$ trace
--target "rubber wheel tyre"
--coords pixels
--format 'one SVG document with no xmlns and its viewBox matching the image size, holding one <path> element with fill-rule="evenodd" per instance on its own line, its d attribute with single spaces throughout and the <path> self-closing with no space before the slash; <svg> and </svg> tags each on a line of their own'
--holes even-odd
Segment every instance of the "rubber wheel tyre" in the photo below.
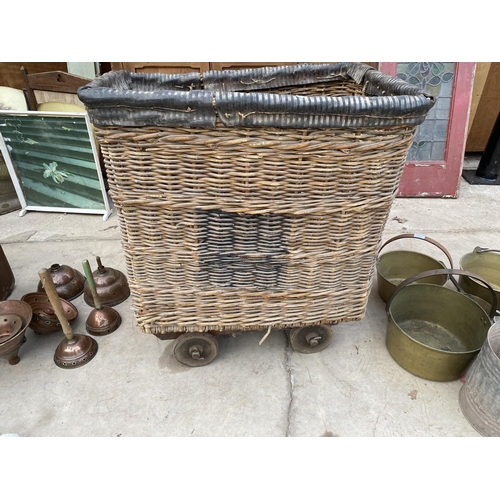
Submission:
<svg viewBox="0 0 500 500">
<path fill-rule="evenodd" d="M 331 327 L 324 325 L 315 325 L 290 329 L 289 336 L 290 344 L 295 351 L 306 354 L 317 353 L 329 346 L 333 339 L 333 333 Z"/>
<path fill-rule="evenodd" d="M 173 352 L 175 359 L 180 363 L 190 367 L 197 367 L 206 365 L 213 361 L 218 353 L 218 344 L 217 340 L 213 335 L 206 333 L 184 333 L 176 341 Z"/>
</svg>

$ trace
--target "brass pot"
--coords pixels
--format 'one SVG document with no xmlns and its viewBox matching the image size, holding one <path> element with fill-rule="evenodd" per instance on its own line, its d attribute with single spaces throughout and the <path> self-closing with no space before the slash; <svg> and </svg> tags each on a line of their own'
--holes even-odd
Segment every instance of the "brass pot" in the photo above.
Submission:
<svg viewBox="0 0 500 500">
<path fill-rule="evenodd" d="M 103 266 L 100 257 L 96 257 L 98 268 L 92 274 L 94 280 L 96 292 L 102 306 L 107 306 L 112 307 L 122 302 L 128 298 L 130 294 L 129 286 L 125 275 L 119 270 Z M 84 299 L 87 305 L 94 307 L 94 301 L 91 289 L 88 281 L 85 281 L 84 288 Z"/>
<path fill-rule="evenodd" d="M 50 274 L 55 285 L 58 296 L 63 299 L 70 301 L 76 298 L 84 292 L 84 288 L 85 278 L 81 272 L 67 265 L 53 264 L 49 269 Z M 41 280 L 38 285 L 38 292 L 44 292 Z"/>
<path fill-rule="evenodd" d="M 423 272 L 406 280 L 399 285 L 386 303 L 386 310 L 388 317 L 386 344 L 390 354 L 399 365 L 412 374 L 432 381 L 449 381 L 458 379 L 464 372 L 479 352 L 485 340 L 496 310 L 496 297 L 491 287 L 480 277 L 462 270 L 447 269 Z M 468 296 L 450 288 L 428 283 L 413 283 L 434 274 L 465 275 L 482 281 L 490 291 L 494 305 L 490 308 L 489 316 L 479 304 Z"/>
<path fill-rule="evenodd" d="M 0 302 L 0 314 L 5 315 L 10 314 L 14 314 L 20 317 L 22 321 L 22 327 L 17 333 L 0 343 L 0 357 L 8 359 L 10 365 L 16 365 L 20 360 L 18 353 L 21 346 L 26 340 L 25 336 L 25 332 L 32 318 L 32 311 L 29 305 L 22 301 L 18 300 L 8 300 Z"/>
<path fill-rule="evenodd" d="M 489 283 L 493 289 L 497 298 L 497 302 L 500 303 L 500 251 L 480 247 L 476 247 L 474 251 L 463 256 L 460 260 L 460 268 L 464 270 L 478 275 Z M 487 288 L 482 283 L 467 276 L 459 276 L 459 283 L 465 292 L 483 299 L 492 305 L 492 297 Z"/>
<path fill-rule="evenodd" d="M 379 255 L 377 259 L 377 281 L 379 296 L 386 302 L 399 284 L 408 278 L 422 272 L 437 269 L 446 269 L 445 265 L 427 255 L 417 252 L 405 250 L 396 250 Z M 399 239 L 408 238 L 413 238 L 425 241 L 432 244 L 440 249 L 446 256 L 449 262 L 450 268 L 454 268 L 451 256 L 444 246 L 432 239 L 423 235 L 415 234 L 402 234 L 390 239 L 383 244 L 378 253 L 388 244 Z M 432 276 L 426 279 L 425 282 L 440 285 L 445 285 L 448 279 L 447 275 Z"/>
<path fill-rule="evenodd" d="M 482 307 L 484 311 L 485 311 L 488 315 L 491 309 L 491 304 L 487 301 L 479 297 L 473 295 L 467 294 L 469 297 Z M 498 311 L 495 311 L 495 317 L 494 321 L 496 322 L 496 317 L 500 315 L 500 311 L 496 310 Z"/>
</svg>

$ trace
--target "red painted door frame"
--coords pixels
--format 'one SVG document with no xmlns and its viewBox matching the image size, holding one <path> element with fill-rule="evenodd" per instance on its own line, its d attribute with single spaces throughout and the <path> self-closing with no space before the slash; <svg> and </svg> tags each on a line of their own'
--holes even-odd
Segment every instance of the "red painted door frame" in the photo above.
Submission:
<svg viewBox="0 0 500 500">
<path fill-rule="evenodd" d="M 468 122 L 472 93 L 475 68 L 475 63 L 465 62 L 456 64 L 456 69 L 451 99 L 451 104 L 444 160 L 434 161 L 407 161 L 402 177 L 397 195 L 399 197 L 450 197 L 454 198 L 458 196 L 467 136 Z M 391 62 L 378 64 L 379 71 L 395 76 L 397 63 Z"/>
</svg>

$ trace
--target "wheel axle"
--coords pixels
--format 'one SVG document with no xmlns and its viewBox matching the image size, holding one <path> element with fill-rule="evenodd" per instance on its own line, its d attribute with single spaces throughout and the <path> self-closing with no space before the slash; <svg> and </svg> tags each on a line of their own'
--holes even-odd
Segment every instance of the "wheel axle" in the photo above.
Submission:
<svg viewBox="0 0 500 500">
<path fill-rule="evenodd" d="M 296 351 L 305 354 L 313 353 L 321 351 L 327 347 L 332 342 L 333 334 L 331 327 L 326 325 L 317 325 L 315 326 L 310 326 L 294 328 L 289 332 L 289 337 L 291 345 Z"/>
<path fill-rule="evenodd" d="M 193 367 L 199 366 L 203 366 L 211 362 L 218 355 L 218 346 L 217 339 L 209 333 L 192 333 L 185 333 L 179 336 L 175 344 L 173 354 L 177 361 L 185 365 Z"/>
<path fill-rule="evenodd" d="M 317 333 L 310 333 L 306 335 L 306 340 L 308 344 L 312 347 L 317 347 L 319 344 L 322 338 L 321 336 L 316 334 Z"/>
<path fill-rule="evenodd" d="M 196 345 L 194 346 L 192 346 L 189 350 L 189 354 L 191 355 L 192 359 L 196 360 L 203 359 L 202 356 L 203 350 L 200 346 Z"/>
</svg>

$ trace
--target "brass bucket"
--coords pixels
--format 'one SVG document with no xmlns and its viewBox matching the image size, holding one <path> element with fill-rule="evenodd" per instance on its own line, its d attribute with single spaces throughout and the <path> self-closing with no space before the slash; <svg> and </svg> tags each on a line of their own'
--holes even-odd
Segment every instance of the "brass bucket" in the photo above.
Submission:
<svg viewBox="0 0 500 500">
<path fill-rule="evenodd" d="M 447 269 L 444 264 L 424 254 L 418 252 L 403 250 L 391 251 L 380 255 L 380 251 L 388 244 L 399 239 L 408 238 L 414 238 L 428 242 L 439 248 L 446 256 L 449 262 L 450 268 L 454 268 L 451 256 L 444 246 L 432 239 L 423 235 L 417 234 L 402 234 L 390 239 L 383 244 L 379 251 L 379 255 L 377 259 L 377 277 L 378 291 L 380 296 L 386 303 L 398 285 L 406 279 L 419 273 L 430 270 L 441 269 Z M 439 285 L 445 285 L 447 281 L 447 275 L 433 275 L 423 282 Z"/>
<path fill-rule="evenodd" d="M 485 437 L 500 437 L 500 323 L 496 323 L 489 330 L 486 341 L 476 359 L 472 364 L 466 375 L 466 381 L 459 392 L 459 404 L 462 412 L 474 429 Z"/>
<path fill-rule="evenodd" d="M 479 275 L 489 283 L 495 292 L 497 298 L 497 302 L 500 303 L 500 250 L 495 250 L 486 248 L 476 247 L 473 252 L 467 254 L 461 257 L 459 265 L 461 269 Z M 466 276 L 459 276 L 459 283 L 465 292 L 483 299 L 491 305 L 491 295 L 485 286 L 477 281 Z"/>
<path fill-rule="evenodd" d="M 388 318 L 386 344 L 390 354 L 399 365 L 412 374 L 425 379 L 436 381 L 449 381 L 458 379 L 465 371 L 480 350 L 486 338 L 488 331 L 492 324 L 497 305 L 496 297 L 493 290 L 488 283 L 478 276 L 462 270 L 447 269 L 423 272 L 404 281 L 398 286 L 385 305 Z M 494 303 L 488 315 L 478 303 L 468 296 L 450 288 L 428 283 L 413 283 L 436 274 L 443 275 L 466 275 L 483 282 L 490 291 Z"/>
</svg>

